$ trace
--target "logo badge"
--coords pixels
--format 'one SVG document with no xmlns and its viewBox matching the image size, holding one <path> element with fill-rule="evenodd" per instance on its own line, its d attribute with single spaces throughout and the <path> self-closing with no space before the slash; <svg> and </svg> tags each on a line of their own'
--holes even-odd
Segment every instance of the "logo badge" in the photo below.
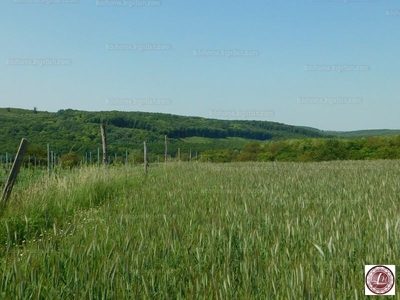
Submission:
<svg viewBox="0 0 400 300">
<path fill-rule="evenodd" d="M 395 265 L 365 265 L 365 295 L 395 295 Z"/>
</svg>

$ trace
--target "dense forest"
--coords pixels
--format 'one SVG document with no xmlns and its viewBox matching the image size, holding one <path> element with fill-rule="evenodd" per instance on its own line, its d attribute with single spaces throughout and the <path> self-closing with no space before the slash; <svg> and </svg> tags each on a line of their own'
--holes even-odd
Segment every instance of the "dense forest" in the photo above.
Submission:
<svg viewBox="0 0 400 300">
<path fill-rule="evenodd" d="M 47 142 L 52 150 L 60 154 L 72 151 L 82 156 L 89 152 L 97 152 L 97 148 L 101 146 L 100 124 L 106 124 L 108 142 L 110 153 L 122 154 L 126 151 L 141 150 L 143 141 L 147 141 L 149 145 L 149 151 L 153 154 L 164 154 L 164 136 L 167 135 L 169 139 L 169 152 L 174 156 L 179 147 L 185 154 L 191 150 L 200 152 L 212 149 L 224 149 L 239 150 L 248 142 L 254 140 L 262 141 L 269 140 L 292 139 L 310 137 L 325 137 L 324 133 L 316 129 L 292 126 L 273 122 L 251 121 L 231 121 L 181 116 L 157 113 L 129 112 L 110 111 L 104 112 L 93 112 L 70 110 L 61 110 L 55 113 L 37 111 L 37 109 L 27 110 L 12 108 L 1 108 L 0 113 L 0 134 L 2 142 L 0 146 L 0 154 L 15 152 L 22 137 L 27 138 L 31 144 L 30 149 L 33 155 L 45 154 Z"/>
<path fill-rule="evenodd" d="M 47 159 L 47 143 L 58 156 L 74 153 L 83 160 L 89 156 L 93 161 L 97 160 L 97 150 L 101 147 L 100 124 L 106 124 L 108 146 L 112 162 L 122 162 L 127 150 L 131 159 L 138 161 L 142 160 L 142 143 L 146 140 L 149 146 L 150 159 L 154 160 L 159 156 L 164 154 L 164 136 L 168 135 L 168 155 L 175 158 L 180 147 L 182 160 L 188 160 L 190 151 L 192 155 L 202 161 L 220 162 L 241 161 L 311 161 L 375 159 L 400 158 L 400 136 L 400 131 L 392 130 L 370 130 L 350 132 L 325 132 L 314 128 L 293 126 L 273 122 L 259 121 L 236 121 L 211 119 L 155 113 L 110 111 L 104 112 L 92 112 L 72 110 L 61 110 L 55 113 L 12 108 L 0 108 L 0 157 L 4 161 L 5 152 L 14 155 L 21 138 L 28 138 L 30 145 L 27 154 L 43 162 Z M 373 137 L 374 133 L 381 137 Z"/>
</svg>

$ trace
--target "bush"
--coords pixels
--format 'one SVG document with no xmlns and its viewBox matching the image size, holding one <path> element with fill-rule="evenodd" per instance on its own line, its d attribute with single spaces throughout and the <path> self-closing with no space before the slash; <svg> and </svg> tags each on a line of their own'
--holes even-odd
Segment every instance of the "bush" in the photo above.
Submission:
<svg viewBox="0 0 400 300">
<path fill-rule="evenodd" d="M 207 150 L 201 153 L 200 160 L 200 161 L 204 162 L 223 163 L 230 162 L 234 160 L 235 158 L 235 153 L 232 151 L 228 149 L 223 149 L 221 150 Z"/>
<path fill-rule="evenodd" d="M 61 163 L 62 167 L 71 169 L 75 167 L 79 166 L 80 161 L 80 157 L 75 153 L 74 152 L 70 152 L 62 156 L 61 157 Z"/>
<path fill-rule="evenodd" d="M 243 148 L 237 159 L 239 161 L 257 161 L 257 158 L 258 154 L 262 153 L 263 151 L 260 144 L 256 142 L 251 142 L 243 147 Z"/>
</svg>

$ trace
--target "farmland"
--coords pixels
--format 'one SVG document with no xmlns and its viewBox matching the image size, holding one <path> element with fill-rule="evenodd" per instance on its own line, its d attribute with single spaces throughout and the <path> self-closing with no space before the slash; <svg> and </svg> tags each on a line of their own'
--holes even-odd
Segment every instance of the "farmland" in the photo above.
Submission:
<svg viewBox="0 0 400 300">
<path fill-rule="evenodd" d="M 167 166 L 152 164 L 146 176 L 141 166 L 100 168 L 86 167 L 69 171 L 59 171 L 49 177 L 24 170 L 16 186 L 9 204 L 1 217 L 0 240 L 0 298 L 29 299 L 252 299 L 364 299 L 364 264 L 399 264 L 400 248 L 400 162 L 396 160 L 306 163 L 279 162 L 214 164 L 202 163 L 171 163 Z"/>
</svg>

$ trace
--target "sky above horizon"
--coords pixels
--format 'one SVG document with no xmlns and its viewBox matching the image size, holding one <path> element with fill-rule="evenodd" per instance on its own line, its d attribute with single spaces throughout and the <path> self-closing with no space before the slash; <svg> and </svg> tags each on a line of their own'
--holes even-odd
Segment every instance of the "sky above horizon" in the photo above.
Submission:
<svg viewBox="0 0 400 300">
<path fill-rule="evenodd" d="M 400 129 L 400 86 L 398 82 L 400 67 L 400 41 L 398 33 L 400 28 L 400 3 L 387 0 L 270 1 L 266 0 L 242 1 L 181 1 L 47 0 L 5 0 L 0 3 L 0 88 L 1 94 L 0 107 L 13 107 L 54 112 L 63 109 L 98 111 L 112 110 L 158 112 L 210 118 L 270 121 L 317 128 L 324 130 L 348 131 L 366 129 Z"/>
</svg>

